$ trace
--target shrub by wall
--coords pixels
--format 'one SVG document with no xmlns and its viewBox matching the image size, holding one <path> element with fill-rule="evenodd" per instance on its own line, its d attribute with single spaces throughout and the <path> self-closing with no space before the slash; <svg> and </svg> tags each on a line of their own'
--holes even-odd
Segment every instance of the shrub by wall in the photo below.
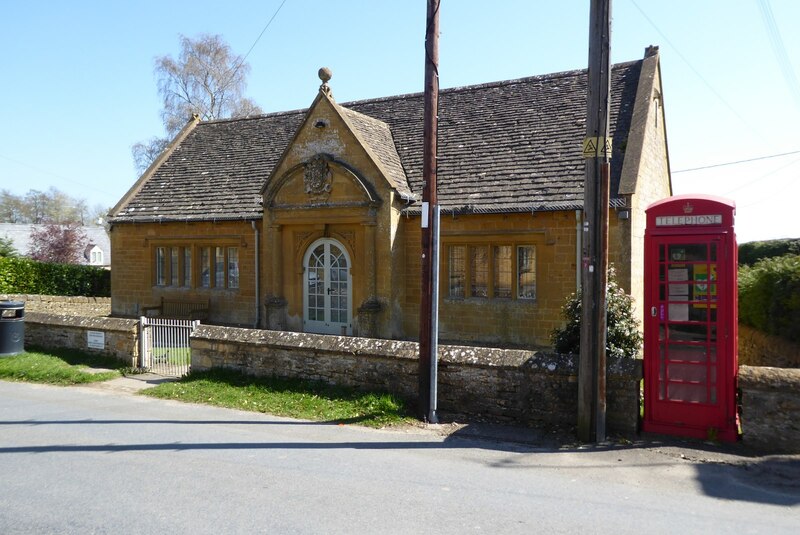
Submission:
<svg viewBox="0 0 800 535">
<path fill-rule="evenodd" d="M 795 342 L 800 341 L 800 255 L 786 255 L 781 257 L 762 259 L 752 266 L 743 266 L 739 271 L 739 322 L 755 328 L 769 334 L 779 336 Z"/>
<path fill-rule="evenodd" d="M 0 293 L 53 295 L 66 296 L 110 297 L 110 272 L 104 269 L 92 266 L 65 264 L 56 264 L 39 262 L 24 258 L 0 258 Z"/>
<path fill-rule="evenodd" d="M 639 323 L 633 312 L 633 299 L 618 284 L 614 267 L 610 265 L 607 287 L 607 313 L 606 317 L 607 325 L 606 350 L 608 355 L 623 358 L 635 358 L 642 352 L 643 337 L 639 329 Z M 582 318 L 582 296 L 580 292 L 573 292 L 562 307 L 562 315 L 566 321 L 565 327 L 554 329 L 551 335 L 551 340 L 557 353 L 580 355 L 581 324 Z"/>
</svg>

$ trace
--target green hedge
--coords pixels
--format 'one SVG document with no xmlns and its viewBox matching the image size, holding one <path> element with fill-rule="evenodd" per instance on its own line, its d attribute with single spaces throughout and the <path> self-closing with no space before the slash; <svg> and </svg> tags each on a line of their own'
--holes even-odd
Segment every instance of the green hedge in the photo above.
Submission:
<svg viewBox="0 0 800 535">
<path fill-rule="evenodd" d="M 110 272 L 104 269 L 92 266 L 46 263 L 34 261 L 26 258 L 8 258 L 0 258 L 0 293 L 101 297 L 110 297 Z"/>
<path fill-rule="evenodd" d="M 800 255 L 786 255 L 781 257 L 767 258 L 760 260 L 752 266 L 742 266 L 739 270 L 739 321 L 756 329 L 794 341 L 800 342 Z"/>
<path fill-rule="evenodd" d="M 749 242 L 739 245 L 738 252 L 738 261 L 740 266 L 748 265 L 752 265 L 765 258 L 779 257 L 787 254 L 800 255 L 800 237 L 793 239 L 781 239 Z"/>
</svg>

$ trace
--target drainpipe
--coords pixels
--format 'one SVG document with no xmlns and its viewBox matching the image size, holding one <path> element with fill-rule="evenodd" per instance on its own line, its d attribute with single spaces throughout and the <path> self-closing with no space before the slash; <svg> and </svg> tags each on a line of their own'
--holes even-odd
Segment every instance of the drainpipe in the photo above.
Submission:
<svg viewBox="0 0 800 535">
<path fill-rule="evenodd" d="M 575 210 L 576 224 L 576 291 L 580 291 L 581 287 L 582 269 L 582 210 Z"/>
<path fill-rule="evenodd" d="M 251 226 L 254 232 L 255 248 L 255 317 L 254 328 L 259 328 L 260 324 L 260 276 L 259 261 L 260 257 L 259 248 L 259 233 L 255 221 L 251 221 Z"/>
</svg>

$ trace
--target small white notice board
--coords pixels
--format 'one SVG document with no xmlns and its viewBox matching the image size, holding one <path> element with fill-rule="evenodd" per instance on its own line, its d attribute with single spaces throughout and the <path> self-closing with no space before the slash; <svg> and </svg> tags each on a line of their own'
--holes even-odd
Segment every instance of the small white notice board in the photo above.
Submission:
<svg viewBox="0 0 800 535">
<path fill-rule="evenodd" d="M 104 332 L 100 331 L 87 331 L 87 347 L 90 349 L 99 349 L 101 350 L 105 348 L 104 337 Z"/>
</svg>

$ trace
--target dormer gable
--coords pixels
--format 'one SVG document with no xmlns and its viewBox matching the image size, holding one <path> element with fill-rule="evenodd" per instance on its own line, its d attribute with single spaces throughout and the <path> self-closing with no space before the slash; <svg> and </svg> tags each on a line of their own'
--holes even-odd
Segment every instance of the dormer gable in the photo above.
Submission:
<svg viewBox="0 0 800 535">
<path fill-rule="evenodd" d="M 298 183 L 293 189 L 301 189 L 311 197 L 307 201 L 316 204 L 327 202 L 328 197 L 325 188 L 332 189 L 337 178 L 344 184 L 348 179 L 352 185 L 344 190 L 339 190 L 340 201 L 352 202 L 357 200 L 353 197 L 360 190 L 361 200 L 370 204 L 380 203 L 382 195 L 378 192 L 389 188 L 404 198 L 413 198 L 401 161 L 394 144 L 389 126 L 381 121 L 342 107 L 335 102 L 327 82 L 330 78 L 329 72 L 321 68 L 320 76 L 323 82 L 304 119 L 273 169 L 262 190 L 265 207 L 276 204 L 285 204 L 285 200 L 278 199 L 280 191 L 291 182 L 303 181 L 302 186 Z M 321 186 L 312 184 L 316 180 L 329 180 Z M 294 194 L 290 194 L 294 203 L 301 201 Z"/>
</svg>

